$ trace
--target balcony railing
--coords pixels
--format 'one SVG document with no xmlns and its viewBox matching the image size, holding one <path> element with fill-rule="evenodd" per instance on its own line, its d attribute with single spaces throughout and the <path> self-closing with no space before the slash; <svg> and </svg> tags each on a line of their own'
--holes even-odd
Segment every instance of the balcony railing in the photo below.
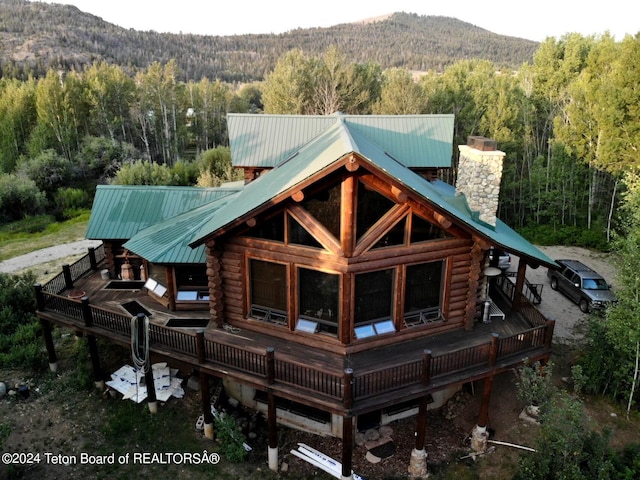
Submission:
<svg viewBox="0 0 640 480">
<path fill-rule="evenodd" d="M 486 374 L 497 364 L 516 355 L 522 360 L 530 352 L 550 351 L 554 322 L 546 319 L 523 298 L 521 314 L 537 327 L 508 337 L 500 337 L 495 333 L 487 343 L 433 356 L 428 350 L 411 361 L 360 373 L 347 368 L 341 376 L 294 361 L 277 358 L 277 352 L 272 348 L 263 350 L 234 346 L 205 337 L 204 332 L 181 331 L 160 325 L 150 325 L 150 349 L 161 354 L 176 352 L 180 359 L 200 368 L 211 370 L 214 374 L 246 379 L 248 374 L 253 384 L 298 391 L 301 396 L 318 395 L 352 409 L 355 402 L 415 386 L 428 390 L 437 379 L 439 384 L 463 372 L 474 372 L 479 375 Z M 68 285 L 64 280 L 67 273 L 42 286 L 36 285 L 36 296 L 40 313 L 49 312 L 63 316 L 60 322 L 90 333 L 127 344 L 131 334 L 131 317 L 90 304 L 86 297 L 79 302 L 59 295 Z M 74 264 L 82 267 L 64 269 L 71 272 L 71 279 L 77 279 L 92 269 L 96 269 L 96 262 L 82 259 Z"/>
</svg>

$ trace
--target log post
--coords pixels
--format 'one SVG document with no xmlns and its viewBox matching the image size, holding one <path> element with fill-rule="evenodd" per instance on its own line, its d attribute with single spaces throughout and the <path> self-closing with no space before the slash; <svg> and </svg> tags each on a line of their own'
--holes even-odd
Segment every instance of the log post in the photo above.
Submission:
<svg viewBox="0 0 640 480">
<path fill-rule="evenodd" d="M 91 309 L 89 303 L 89 299 L 86 295 L 81 298 L 82 310 L 82 314 L 85 326 L 88 327 L 92 327 L 93 323 L 93 318 Z"/>
<path fill-rule="evenodd" d="M 353 480 L 352 469 L 353 441 L 354 441 L 353 430 L 353 418 L 350 414 L 343 416 L 343 426 L 342 439 L 343 443 L 342 458 L 342 474 L 341 476 L 342 480 Z"/>
<path fill-rule="evenodd" d="M 268 465 L 271 470 L 277 472 L 278 470 L 278 454 L 277 431 L 277 424 L 276 399 L 272 390 L 268 389 L 267 393 L 268 401 L 268 413 L 267 417 L 268 423 Z"/>
<path fill-rule="evenodd" d="M 71 273 L 70 266 L 67 264 L 63 264 L 62 266 L 66 289 L 71 289 L 74 287 Z"/>
<path fill-rule="evenodd" d="M 43 293 L 43 288 L 41 284 L 34 284 L 35 295 L 37 308 L 38 311 L 44 311 L 46 308 L 46 304 Z"/>
<path fill-rule="evenodd" d="M 199 377 L 201 400 L 201 405 L 203 413 L 204 423 L 204 433 L 206 439 L 213 440 L 214 438 L 214 419 L 212 411 L 212 407 L 210 401 L 210 388 L 209 375 L 202 370 L 200 370 Z"/>
<path fill-rule="evenodd" d="M 268 347 L 266 350 L 266 368 L 267 384 L 272 385 L 275 381 L 275 347 Z"/>
<path fill-rule="evenodd" d="M 87 335 L 88 348 L 91 360 L 94 380 L 95 387 L 102 392 L 105 388 L 105 384 L 101 368 L 96 337 L 92 335 Z"/>
<path fill-rule="evenodd" d="M 271 388 L 267 388 L 268 408 L 267 416 L 268 426 L 268 465 L 271 471 L 278 471 L 278 453 L 277 430 L 277 423 L 276 398 Z M 267 384 L 272 385 L 275 381 L 275 347 L 268 347 L 266 350 L 266 366 Z"/>
<path fill-rule="evenodd" d="M 425 442 L 426 436 L 426 427 L 428 403 L 428 395 L 425 395 L 420 398 L 419 409 L 418 413 L 414 448 L 411 453 L 410 462 L 408 470 L 410 479 L 428 478 L 427 470 Z M 422 382 L 425 387 L 429 385 L 430 381 L 430 370 L 432 355 L 431 349 L 425 349 L 423 354 Z"/>
<path fill-rule="evenodd" d="M 147 402 L 150 413 L 157 413 L 157 403 L 151 358 L 149 353 L 147 360 L 146 369 L 144 372 L 144 376 L 147 393 Z M 149 320 L 144 313 L 137 313 L 137 339 L 144 341 L 147 333 L 145 326 Z M 139 345 L 137 354 L 141 358 L 145 358 L 148 352 L 143 351 L 143 346 Z"/>
<path fill-rule="evenodd" d="M 196 333 L 196 346 L 198 362 L 202 365 L 204 363 L 206 358 L 205 353 L 204 330 L 199 329 Z"/>
<path fill-rule="evenodd" d="M 548 319 L 546 323 L 545 345 L 546 349 L 550 350 L 552 346 L 552 340 L 556 322 L 555 319 Z"/>
<path fill-rule="evenodd" d="M 50 322 L 41 318 L 40 321 L 41 325 L 46 348 L 48 356 L 50 371 L 57 372 L 58 367 L 58 363 L 53 340 L 52 334 L 52 330 Z"/>
<path fill-rule="evenodd" d="M 89 247 L 88 250 L 88 255 L 90 263 L 91 270 L 97 270 L 97 262 L 96 258 L 95 249 L 94 247 Z"/>
<path fill-rule="evenodd" d="M 351 368 L 347 368 L 344 370 L 343 381 L 344 386 L 343 401 L 343 405 L 346 410 L 350 410 L 353 404 L 353 371 Z"/>
<path fill-rule="evenodd" d="M 489 358 L 488 362 L 491 370 L 488 376 L 484 379 L 480 410 L 478 417 L 478 421 L 472 432 L 471 441 L 472 450 L 476 453 L 480 453 L 485 452 L 487 448 L 488 436 L 487 427 L 489 415 L 489 406 L 494 378 L 494 372 L 493 368 L 496 364 L 498 350 L 499 334 L 492 332 L 489 353 Z"/>
<path fill-rule="evenodd" d="M 514 297 L 512 300 L 512 311 L 516 312 L 521 310 L 522 306 L 522 300 L 524 296 L 524 289 L 526 270 L 527 265 L 521 258 L 518 264 L 515 287 L 514 288 Z"/>
</svg>

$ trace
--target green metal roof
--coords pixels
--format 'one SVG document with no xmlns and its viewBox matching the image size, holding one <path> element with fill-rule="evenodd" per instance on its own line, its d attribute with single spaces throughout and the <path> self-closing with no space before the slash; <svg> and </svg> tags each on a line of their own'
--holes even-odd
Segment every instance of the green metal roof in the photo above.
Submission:
<svg viewBox="0 0 640 480">
<path fill-rule="evenodd" d="M 250 216 L 256 211 L 270 204 L 272 200 L 278 197 L 310 177 L 319 173 L 346 155 L 357 152 L 368 161 L 373 169 L 393 178 L 426 200 L 464 224 L 512 252 L 525 256 L 547 265 L 556 265 L 551 259 L 499 220 L 495 228 L 477 219 L 477 214 L 470 210 L 464 197 L 456 196 L 454 187 L 440 181 L 431 182 L 407 168 L 389 152 L 363 132 L 368 128 L 349 121 L 345 116 L 342 120 L 335 123 L 300 149 L 290 154 L 289 158 L 276 167 L 245 186 L 233 200 L 218 210 L 195 231 L 190 246 L 196 246 L 203 242 L 205 238 L 234 223 Z M 446 147 L 438 145 L 443 151 Z"/>
<path fill-rule="evenodd" d="M 104 240 L 124 240 L 132 238 L 137 232 L 147 227 L 158 223 L 199 206 L 230 194 L 236 192 L 238 188 L 206 188 L 184 187 L 98 185 L 87 230 L 86 238 Z"/>
<path fill-rule="evenodd" d="M 502 222 L 493 227 L 479 220 L 477 213 L 470 210 L 464 196 L 456 195 L 454 187 L 438 180 L 431 182 L 409 169 L 397 156 L 405 154 L 411 156 L 416 144 L 411 142 L 410 136 L 430 136 L 431 140 L 420 145 L 451 156 L 452 129 L 447 140 L 443 138 L 444 123 L 435 122 L 432 129 L 425 127 L 428 123 L 416 120 L 416 116 L 402 117 L 384 117 L 389 126 L 396 118 L 401 125 L 392 130 L 391 134 L 384 132 L 384 122 L 368 122 L 364 117 L 332 116 L 331 124 L 316 134 L 308 133 L 309 139 L 305 142 L 299 139 L 277 153 L 265 155 L 272 160 L 280 158 L 271 170 L 239 189 L 202 189 L 188 187 L 99 187 L 89 225 L 88 238 L 113 239 L 130 239 L 124 246 L 148 260 L 159 263 L 205 263 L 203 244 L 206 238 L 229 229 L 264 209 L 269 208 L 303 182 L 323 172 L 345 156 L 355 153 L 369 163 L 369 168 L 382 177 L 388 176 L 433 205 L 436 209 L 509 251 L 549 266 L 556 265 L 552 260 Z M 305 117 L 269 116 L 270 129 L 285 134 L 287 128 L 297 132 L 310 128 L 311 122 L 304 128 L 292 128 L 292 119 Z M 283 126 L 276 126 L 277 118 L 282 118 Z M 260 140 L 253 145 L 259 149 Z"/>
<path fill-rule="evenodd" d="M 273 168 L 310 141 L 338 123 L 343 123 L 374 141 L 409 168 L 451 168 L 454 115 L 414 115 L 400 116 L 378 115 L 351 115 L 337 114 L 328 116 L 277 115 L 236 114 L 227 114 L 227 121 L 233 166 Z"/>
<path fill-rule="evenodd" d="M 204 244 L 192 249 L 188 244 L 192 238 L 195 231 L 200 225 L 220 208 L 234 200 L 236 194 L 230 194 L 207 203 L 182 214 L 149 227 L 137 233 L 134 237 L 124 244 L 124 247 L 153 263 L 170 264 L 206 263 L 206 254 Z"/>
</svg>

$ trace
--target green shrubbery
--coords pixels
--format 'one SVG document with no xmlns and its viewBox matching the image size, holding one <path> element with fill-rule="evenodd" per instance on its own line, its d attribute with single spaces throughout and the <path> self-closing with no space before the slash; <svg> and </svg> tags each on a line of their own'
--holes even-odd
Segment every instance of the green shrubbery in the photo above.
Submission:
<svg viewBox="0 0 640 480">
<path fill-rule="evenodd" d="M 41 353 L 40 325 L 35 314 L 36 306 L 33 287 L 35 280 L 33 274 L 13 275 L 0 273 L 0 367 L 19 367 L 39 371 L 45 364 L 45 356 Z"/>
<path fill-rule="evenodd" d="M 31 215 L 36 215 L 43 212 L 47 204 L 46 198 L 43 192 L 39 190 L 34 181 L 23 176 L 11 174 L 0 174 L 0 222 L 4 223 L 19 220 Z"/>
<path fill-rule="evenodd" d="M 610 246 L 607 242 L 604 228 L 596 228 L 588 229 L 575 226 L 565 225 L 561 225 L 555 226 L 547 224 L 537 224 L 519 228 L 518 232 L 524 237 L 532 243 L 538 245 L 553 245 L 574 246 L 604 251 L 608 250 Z"/>
<path fill-rule="evenodd" d="M 537 437 L 535 454 L 520 457 L 519 470 L 515 477 L 516 480 L 589 480 L 593 479 L 610 480 L 638 478 L 640 471 L 640 461 L 632 454 L 640 449 L 640 444 L 627 445 L 622 452 L 618 452 L 609 445 L 611 432 L 607 430 L 600 432 L 589 429 L 589 418 L 586 416 L 583 403 L 577 395 L 554 386 L 550 378 L 552 366 L 542 367 L 537 363 L 532 366 L 526 364 L 521 368 L 520 375 L 521 380 L 518 385 L 518 398 L 531 401 L 532 395 L 528 390 L 540 391 L 542 395 L 534 396 L 540 407 L 540 430 Z M 579 370 L 574 370 L 576 387 L 577 392 L 582 385 L 583 377 Z"/>
</svg>

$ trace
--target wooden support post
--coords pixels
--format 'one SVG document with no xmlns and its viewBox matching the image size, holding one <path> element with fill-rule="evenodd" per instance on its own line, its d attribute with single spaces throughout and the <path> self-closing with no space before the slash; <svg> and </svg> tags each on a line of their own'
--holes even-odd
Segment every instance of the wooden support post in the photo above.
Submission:
<svg viewBox="0 0 640 480">
<path fill-rule="evenodd" d="M 105 388 L 105 384 L 100 364 L 97 342 L 96 336 L 91 335 L 87 335 L 88 348 L 91 360 L 94 380 L 94 384 L 98 390 L 103 391 Z"/>
<path fill-rule="evenodd" d="M 276 400 L 274 393 L 270 390 L 267 391 L 268 403 L 268 413 L 267 417 L 268 423 L 268 463 L 270 470 L 278 472 L 278 453 L 277 430 L 277 423 Z"/>
<path fill-rule="evenodd" d="M 350 414 L 343 417 L 343 426 L 342 439 L 343 443 L 342 458 L 342 480 L 353 480 L 352 469 L 353 441 L 354 441 L 353 430 L 353 418 Z"/>
<path fill-rule="evenodd" d="M 488 435 L 487 428 L 489 417 L 489 407 L 494 378 L 494 374 L 493 367 L 495 367 L 497 359 L 499 336 L 497 333 L 492 333 L 489 354 L 489 365 L 492 369 L 488 376 L 484 379 L 480 410 L 478 417 L 478 421 L 472 432 L 471 441 L 471 448 L 477 453 L 485 452 L 487 448 Z"/>
<path fill-rule="evenodd" d="M 210 388 L 209 375 L 204 372 L 205 371 L 200 370 L 199 377 L 201 400 L 201 404 L 204 420 L 204 433 L 206 439 L 213 440 L 214 438 L 214 420 L 210 398 Z"/>
<path fill-rule="evenodd" d="M 424 449 L 425 440 L 426 438 L 426 422 L 427 418 L 428 398 L 426 394 L 420 398 L 419 409 L 417 419 L 416 437 L 415 446 L 415 450 L 420 450 Z"/>
<path fill-rule="evenodd" d="M 153 371 L 151 359 L 149 354 L 148 363 L 146 366 L 146 372 L 144 372 L 145 383 L 147 390 L 147 402 L 150 413 L 157 413 L 157 400 L 155 390 L 155 385 L 153 377 Z M 143 313 L 137 313 L 137 336 L 140 342 L 144 343 L 146 334 L 148 333 L 145 328 L 145 325 L 148 319 Z M 143 351 L 143 346 L 139 344 L 137 353 L 140 358 L 144 358 L 147 352 Z"/>
<path fill-rule="evenodd" d="M 51 324 L 46 320 L 40 319 L 43 335 L 48 356 L 50 370 L 53 372 L 56 372 L 58 367 L 57 357 L 55 351 L 54 343 L 53 341 Z"/>
<path fill-rule="evenodd" d="M 430 372 L 432 356 L 432 351 L 429 349 L 425 349 L 423 352 L 423 359 L 422 378 L 422 382 L 424 386 L 429 385 L 430 381 L 430 377 L 431 373 Z"/>
<path fill-rule="evenodd" d="M 65 265 L 62 265 L 64 280 L 65 280 L 65 285 L 66 289 L 71 289 L 74 287 L 71 273 L 70 266 L 67 264 L 63 264 Z"/>
<path fill-rule="evenodd" d="M 198 362 L 202 365 L 205 361 L 206 356 L 205 353 L 204 330 L 198 330 L 196 333 L 196 346 Z"/>
<path fill-rule="evenodd" d="M 267 384 L 272 385 L 275 381 L 275 347 L 268 347 L 266 350 L 266 368 Z"/>
<path fill-rule="evenodd" d="M 41 284 L 34 284 L 35 295 L 36 301 L 37 310 L 40 311 L 44 311 L 46 308 L 46 304 L 43 293 L 43 288 Z"/>
<path fill-rule="evenodd" d="M 549 350 L 550 350 L 552 346 L 553 332 L 554 334 L 555 324 L 556 323 L 555 319 L 548 319 L 546 323 L 546 328 L 547 326 L 545 337 L 545 347 Z"/>
<path fill-rule="evenodd" d="M 82 310 L 82 314 L 84 321 L 86 327 L 92 327 L 93 321 L 92 312 L 89 303 L 89 297 L 85 296 L 81 298 Z"/>
<path fill-rule="evenodd" d="M 94 247 L 89 247 L 88 250 L 88 255 L 91 269 L 95 271 L 98 267 L 97 266 L 97 262 L 96 258 L 95 249 Z"/>
<path fill-rule="evenodd" d="M 344 386 L 343 395 L 343 404 L 345 409 L 350 410 L 353 404 L 353 371 L 351 368 L 347 368 L 344 370 L 343 381 Z"/>
<path fill-rule="evenodd" d="M 522 308 L 522 299 L 524 296 L 524 289 L 526 269 L 527 265 L 521 258 L 518 263 L 518 268 L 516 277 L 516 281 L 514 291 L 514 297 L 512 300 L 512 311 L 517 312 Z"/>
<path fill-rule="evenodd" d="M 408 469 L 409 477 L 414 479 L 423 478 L 427 478 L 426 449 L 425 451 L 426 428 L 428 402 L 428 395 L 425 395 L 420 398 L 419 409 L 417 419 L 415 445 L 411 453 L 410 462 Z M 424 349 L 423 357 L 422 382 L 424 386 L 428 386 L 430 382 L 430 368 L 432 356 L 432 351 L 428 349 Z"/>
</svg>

